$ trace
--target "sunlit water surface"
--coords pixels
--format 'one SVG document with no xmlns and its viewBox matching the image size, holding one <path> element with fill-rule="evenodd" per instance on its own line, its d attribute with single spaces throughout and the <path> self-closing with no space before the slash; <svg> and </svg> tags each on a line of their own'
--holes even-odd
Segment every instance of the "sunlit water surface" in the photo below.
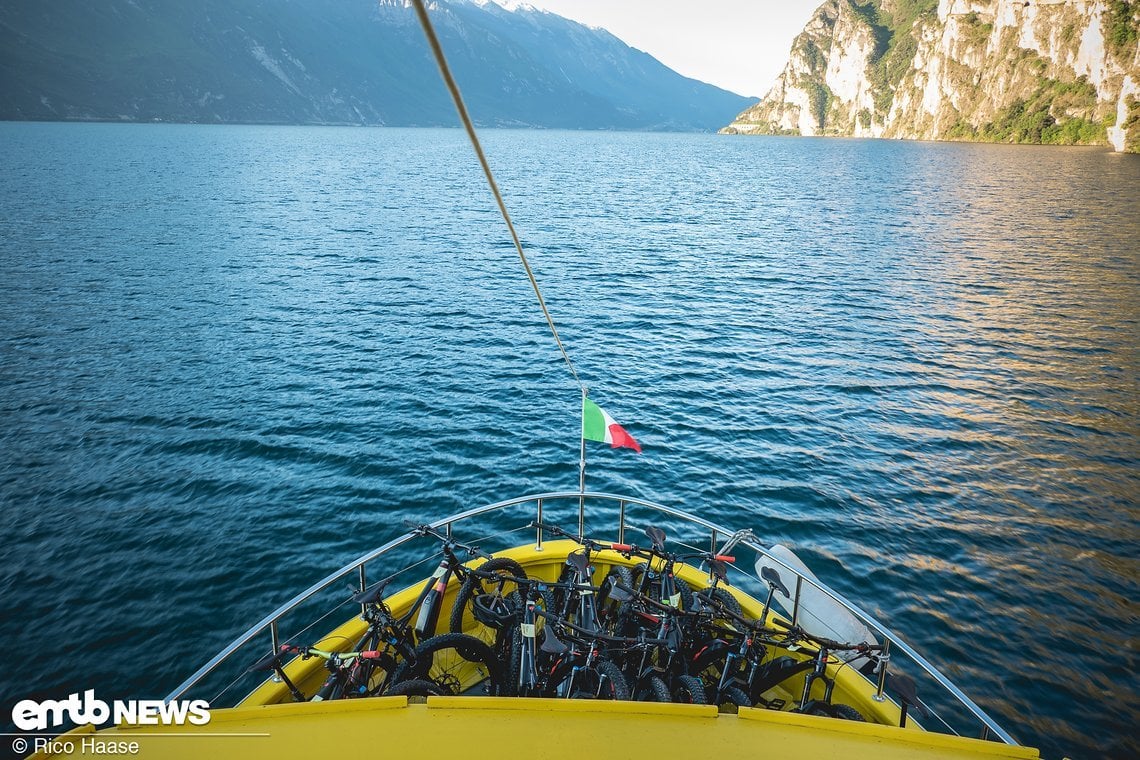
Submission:
<svg viewBox="0 0 1140 760">
<path fill-rule="evenodd" d="M 792 545 L 818 574 L 900 632 L 1018 738 L 1054 757 L 1138 756 L 1138 664 L 1140 157 L 1077 149 L 681 135 L 487 131 L 485 143 L 569 351 L 593 396 L 643 443 L 643 456 L 592 448 L 589 487 L 663 501 Z M 0 675 L 5 720 L 14 701 L 94 688 L 102 698 L 162 696 L 229 640 L 293 593 L 398 532 L 400 517 L 425 519 L 523 493 L 576 488 L 578 393 L 556 351 L 462 132 L 445 130 L 20 124 L 0 124 L 0 526 L 0 638 L 8 654 Z"/>
</svg>

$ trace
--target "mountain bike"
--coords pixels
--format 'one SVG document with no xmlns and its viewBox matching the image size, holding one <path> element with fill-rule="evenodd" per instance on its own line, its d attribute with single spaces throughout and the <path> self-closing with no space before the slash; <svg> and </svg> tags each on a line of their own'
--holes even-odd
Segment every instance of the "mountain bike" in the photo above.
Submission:
<svg viewBox="0 0 1140 760">
<path fill-rule="evenodd" d="M 295 702 L 318 701 L 348 697 L 366 696 L 368 692 L 367 675 L 372 669 L 363 667 L 361 663 L 369 663 L 385 657 L 385 653 L 377 650 L 367 650 L 343 653 L 319 649 L 313 647 L 284 644 L 277 651 L 266 656 L 250 667 L 250 671 L 273 671 L 289 690 Z M 290 654 L 298 655 L 304 660 L 316 657 L 322 659 L 330 673 L 323 684 L 312 697 L 306 697 L 284 671 L 283 657 Z"/>
<path fill-rule="evenodd" d="M 408 526 L 416 535 L 433 538 L 441 543 L 442 559 L 404 619 L 406 623 L 418 609 L 413 630 L 418 642 L 435 635 L 443 602 L 451 578 L 455 575 L 465 586 L 470 576 L 470 571 L 456 553 L 458 549 L 471 558 L 484 558 L 490 562 L 507 563 L 512 571 L 517 570 L 518 574 L 526 576 L 519 565 L 510 560 L 496 560 L 477 547 L 459 542 L 429 526 L 406 522 Z M 462 627 L 456 630 L 454 607 L 449 626 L 452 633 L 462 632 Z"/>
<path fill-rule="evenodd" d="M 727 567 L 719 559 L 709 560 L 712 581 L 709 587 L 694 593 L 694 608 L 703 614 L 687 637 L 691 647 L 687 653 L 690 672 L 701 678 L 711 703 L 720 705 L 751 706 L 756 702 L 751 695 L 751 685 L 765 679 L 769 665 L 764 661 L 768 651 L 765 644 L 774 632 L 765 628 L 762 622 L 766 619 L 773 595 L 777 587 L 786 591 L 775 569 L 765 568 L 764 577 L 770 587 L 760 620 L 751 620 L 745 617 L 738 601 L 718 585 L 726 579 Z"/>
<path fill-rule="evenodd" d="M 501 672 L 493 652 L 482 642 L 470 636 L 444 638 L 426 635 L 434 629 L 450 574 L 466 572 L 456 553 L 457 548 L 472 556 L 487 556 L 474 547 L 459 543 L 426 526 L 413 526 L 414 532 L 441 540 L 443 559 L 434 574 L 426 580 L 416 600 L 402 616 L 396 617 L 385 600 L 384 593 L 392 579 L 386 579 L 352 595 L 351 601 L 361 606 L 361 617 L 369 625 L 349 652 L 333 652 L 287 644 L 254 665 L 251 670 L 274 670 L 297 702 L 308 699 L 288 677 L 284 669 L 284 656 L 296 653 L 304 659 L 321 657 L 331 674 L 314 697 L 324 699 L 375 696 L 390 693 L 397 683 L 414 680 L 437 685 L 433 688 L 423 687 L 420 691 L 458 694 L 469 690 L 477 683 L 483 683 L 488 693 L 497 694 L 501 687 Z M 415 627 L 409 623 L 418 612 Z M 400 689 L 410 694 L 408 685 Z"/>
<path fill-rule="evenodd" d="M 793 711 L 813 715 L 820 715 L 856 721 L 865 721 L 864 717 L 851 705 L 832 703 L 835 675 L 827 676 L 827 668 L 832 662 L 831 654 L 835 652 L 847 652 L 854 653 L 845 660 L 841 659 L 835 673 L 850 662 L 882 652 L 882 644 L 846 643 L 811 634 L 799 626 L 792 626 L 777 619 L 776 624 L 788 629 L 786 635 L 791 643 L 810 642 L 816 646 L 816 651 L 811 658 L 788 669 L 788 678 L 799 672 L 807 672 L 799 704 Z M 812 698 L 813 686 L 818 682 L 823 684 L 823 695 L 819 698 Z"/>
<path fill-rule="evenodd" d="M 653 646 L 629 648 L 617 658 L 638 699 L 645 701 L 672 701 L 684 703 L 706 704 L 706 696 L 703 683 L 687 671 L 684 657 L 680 656 L 686 645 L 686 619 L 691 619 L 703 614 L 696 611 L 685 611 L 653 598 L 621 583 L 616 583 L 609 589 L 610 599 L 620 605 L 614 619 L 614 635 L 630 638 L 652 638 Z"/>
<path fill-rule="evenodd" d="M 645 637 L 620 637 L 608 635 L 595 628 L 587 628 L 555 615 L 543 614 L 547 621 L 542 650 L 550 657 L 542 696 L 577 699 L 601 699 L 625 701 L 631 699 L 630 688 L 620 667 L 608 656 L 607 652 L 628 647 L 648 648 L 663 645 L 663 641 Z"/>
<path fill-rule="evenodd" d="M 559 616 L 573 621 L 576 625 L 593 630 L 600 630 L 599 615 L 596 597 L 597 588 L 593 584 L 592 555 L 611 546 L 584 537 L 576 536 L 556 526 L 532 522 L 529 527 L 540 529 L 555 536 L 567 538 L 581 545 L 584 549 L 568 554 L 557 584 L 550 584 L 553 594 L 553 611 Z"/>
<path fill-rule="evenodd" d="M 703 564 L 720 563 L 716 566 L 722 571 L 719 578 L 714 575 L 714 594 L 725 596 L 726 605 L 735 603 L 735 598 L 715 585 L 724 578 L 726 563 L 734 563 L 735 557 L 702 551 L 687 553 L 671 552 L 665 549 L 666 533 L 660 527 L 650 526 L 645 529 L 646 536 L 650 539 L 650 547 L 643 547 L 633 544 L 610 544 L 609 547 L 628 559 L 635 557 L 647 560 L 631 569 L 629 576 L 634 583 L 625 583 L 626 574 L 622 571 L 630 569 L 615 567 L 610 571 L 614 575 L 613 584 L 607 585 L 603 580 L 603 590 L 607 592 L 612 585 L 619 583 L 635 589 L 637 593 L 659 601 L 677 609 L 688 610 L 694 607 L 692 588 L 683 580 L 676 577 L 675 566 L 697 558 Z"/>
</svg>

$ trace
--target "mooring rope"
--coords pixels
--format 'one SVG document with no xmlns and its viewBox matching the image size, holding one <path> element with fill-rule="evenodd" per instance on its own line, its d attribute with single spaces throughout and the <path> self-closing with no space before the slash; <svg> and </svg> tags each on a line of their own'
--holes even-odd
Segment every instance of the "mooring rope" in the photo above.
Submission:
<svg viewBox="0 0 1140 760">
<path fill-rule="evenodd" d="M 557 345 L 574 380 L 583 393 L 586 391 L 562 342 L 529 263 L 509 214 L 459 90 L 448 65 L 440 43 L 429 17 L 423 0 L 412 0 L 419 20 L 459 115 L 474 149 L 503 218 L 508 228 L 518 255 Z"/>
</svg>

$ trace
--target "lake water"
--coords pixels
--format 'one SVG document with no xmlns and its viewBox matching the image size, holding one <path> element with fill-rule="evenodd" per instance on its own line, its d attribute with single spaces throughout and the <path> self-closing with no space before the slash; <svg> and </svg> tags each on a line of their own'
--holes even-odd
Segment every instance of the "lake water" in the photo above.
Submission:
<svg viewBox="0 0 1140 760">
<path fill-rule="evenodd" d="M 818 574 L 902 634 L 1020 740 L 1068 757 L 1139 756 L 1140 417 L 1140 157 L 1079 149 L 691 135 L 486 131 L 485 144 L 568 350 L 594 398 L 643 443 L 643 456 L 592 448 L 588 487 L 675 505 L 792 545 Z M 221 646 L 293 593 L 395 534 L 401 516 L 424 519 L 526 493 L 577 488 L 578 393 L 551 339 L 463 133 L 447 130 L 0 123 L 0 511 L 0 638 L 8 654 L 0 679 L 5 721 L 14 702 L 94 688 L 102 699 L 164 695 Z"/>
</svg>

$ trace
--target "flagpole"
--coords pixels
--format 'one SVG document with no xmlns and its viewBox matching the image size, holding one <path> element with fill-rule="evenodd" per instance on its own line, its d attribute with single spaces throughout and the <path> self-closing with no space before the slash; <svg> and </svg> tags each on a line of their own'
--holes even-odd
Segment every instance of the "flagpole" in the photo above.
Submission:
<svg viewBox="0 0 1140 760">
<path fill-rule="evenodd" d="M 585 407 L 585 403 L 588 392 L 584 385 L 582 388 L 582 426 L 580 440 L 579 482 L 580 490 L 579 519 L 579 538 L 584 537 L 584 502 L 585 486 L 586 464 L 585 421 L 584 417 Z"/>
</svg>

